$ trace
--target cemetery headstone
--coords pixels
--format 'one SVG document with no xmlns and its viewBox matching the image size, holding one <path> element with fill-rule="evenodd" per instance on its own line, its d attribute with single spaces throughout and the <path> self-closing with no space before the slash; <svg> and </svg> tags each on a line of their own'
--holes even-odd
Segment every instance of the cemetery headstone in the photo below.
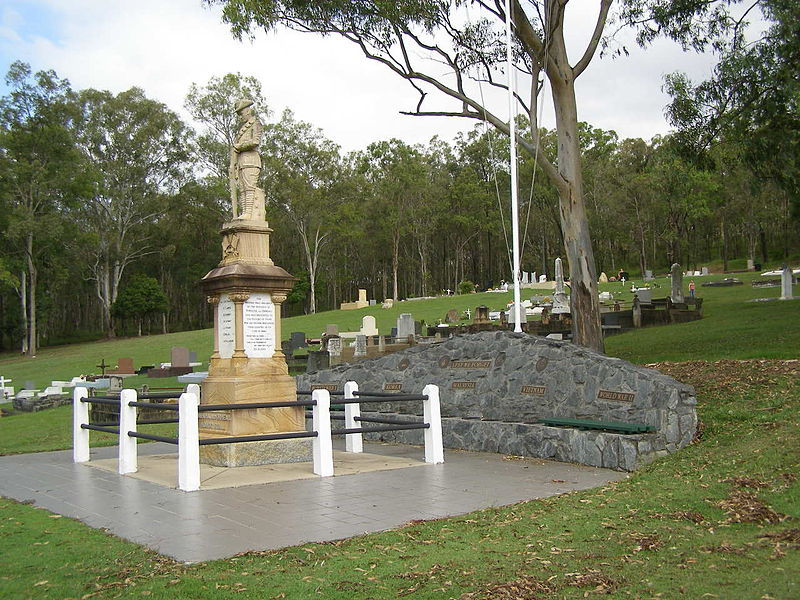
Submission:
<svg viewBox="0 0 800 600">
<path fill-rule="evenodd" d="M 360 333 L 366 336 L 370 336 L 378 335 L 378 330 L 376 326 L 376 320 L 374 316 L 370 315 L 365 315 L 362 319 L 362 324 L 360 329 Z"/>
<path fill-rule="evenodd" d="M 421 335 L 422 333 L 422 322 L 420 321 L 415 320 L 414 323 L 414 331 L 415 335 Z"/>
<path fill-rule="evenodd" d="M 367 293 L 366 289 L 358 289 L 358 302 L 363 304 L 368 305 L 367 294 Z"/>
<path fill-rule="evenodd" d="M 337 359 L 341 356 L 342 346 L 342 339 L 338 336 L 331 336 L 328 340 L 327 349 L 330 357 L 332 358 L 336 357 Z"/>
<path fill-rule="evenodd" d="M 562 261 L 560 258 L 556 258 L 555 263 L 555 281 L 556 285 L 553 300 L 553 314 L 565 314 L 570 312 L 569 301 L 565 292 Z"/>
<path fill-rule="evenodd" d="M 307 346 L 306 337 L 306 332 L 291 332 L 291 343 L 294 350 L 305 347 Z"/>
<path fill-rule="evenodd" d="M 393 308 L 394 299 L 385 299 L 383 303 L 381 304 L 381 308 L 385 309 L 389 309 Z"/>
<path fill-rule="evenodd" d="M 482 305 L 475 308 L 475 317 L 474 322 L 477 324 L 487 324 L 490 322 L 489 313 L 489 309 L 486 305 Z"/>
<path fill-rule="evenodd" d="M 599 277 L 599 283 L 608 283 L 608 277 L 606 273 L 602 271 Z"/>
<path fill-rule="evenodd" d="M 709 269 L 707 266 L 703 266 L 701 270 L 701 276 L 708 276 L 709 274 Z"/>
<path fill-rule="evenodd" d="M 644 281 L 650 281 L 654 280 L 653 274 L 652 270 L 648 269 L 645 269 L 644 276 Z"/>
<path fill-rule="evenodd" d="M 673 303 L 681 304 L 685 302 L 683 287 L 683 273 L 679 263 L 674 263 L 671 268 L 671 276 L 672 280 L 671 293 L 671 299 Z"/>
<path fill-rule="evenodd" d="M 397 321 L 397 332 L 396 337 L 404 340 L 410 335 L 415 335 L 415 326 L 413 318 L 410 313 L 401 313 Z"/>
<path fill-rule="evenodd" d="M 379 336 L 378 337 L 378 349 L 379 353 L 383 354 L 385 352 L 386 348 L 385 336 L 381 335 Z"/>
<path fill-rule="evenodd" d="M 652 304 L 652 290 L 645 288 L 640 288 L 636 290 L 636 295 L 640 303 L 645 304 Z"/>
<path fill-rule="evenodd" d="M 390 337 L 394 338 L 392 339 L 397 339 L 398 337 L 398 329 L 397 327 L 393 327 L 390 332 Z"/>
<path fill-rule="evenodd" d="M 330 336 L 338 336 L 339 334 L 338 325 L 334 324 L 327 324 L 325 330 L 325 335 Z"/>
<path fill-rule="evenodd" d="M 181 367 L 189 367 L 189 352 L 187 348 L 183 347 L 173 347 L 171 350 L 171 366 L 180 368 Z"/>
<path fill-rule="evenodd" d="M 747 259 L 747 270 L 750 271 L 754 271 L 755 269 L 755 264 L 753 259 Z"/>
<path fill-rule="evenodd" d="M 117 368 L 112 370 L 107 371 L 110 374 L 135 374 L 133 363 L 133 359 L 129 357 L 123 357 L 118 359 Z"/>
<path fill-rule="evenodd" d="M 508 323 L 511 324 L 516 325 L 516 304 L 512 303 L 509 308 L 508 315 Z M 520 313 L 520 323 L 527 323 L 527 316 L 525 306 L 520 303 L 519 311 Z"/>
<path fill-rule="evenodd" d="M 539 283 L 545 283 L 547 282 L 547 278 L 546 274 L 543 274 L 539 276 Z"/>
<path fill-rule="evenodd" d="M 447 313 L 445 319 L 445 323 L 458 323 L 460 319 L 458 318 L 460 317 L 459 312 L 455 309 L 450 309 Z"/>
<path fill-rule="evenodd" d="M 327 351 L 319 350 L 320 351 L 312 350 L 308 354 L 308 359 L 306 368 L 306 372 L 310 373 L 330 368 L 330 356 Z"/>
<path fill-rule="evenodd" d="M 782 271 L 781 276 L 781 300 L 789 300 L 793 299 L 792 282 L 792 277 L 793 275 L 791 267 L 785 266 Z"/>
<path fill-rule="evenodd" d="M 360 334 L 355 337 L 354 357 L 366 357 L 367 353 L 367 336 Z"/>
</svg>

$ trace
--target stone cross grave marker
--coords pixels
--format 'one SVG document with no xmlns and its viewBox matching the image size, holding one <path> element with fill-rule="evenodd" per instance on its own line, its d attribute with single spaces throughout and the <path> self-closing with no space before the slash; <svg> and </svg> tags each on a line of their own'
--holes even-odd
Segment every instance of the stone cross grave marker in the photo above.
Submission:
<svg viewBox="0 0 800 600">
<path fill-rule="evenodd" d="M 671 299 L 673 303 L 684 303 L 685 299 L 683 289 L 683 275 L 681 267 L 678 263 L 674 263 L 671 268 L 672 287 L 671 288 Z"/>
</svg>

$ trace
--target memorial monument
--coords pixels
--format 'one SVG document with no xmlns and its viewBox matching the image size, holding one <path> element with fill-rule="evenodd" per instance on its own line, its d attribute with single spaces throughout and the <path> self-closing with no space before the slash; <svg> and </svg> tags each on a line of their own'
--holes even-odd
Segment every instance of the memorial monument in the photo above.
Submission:
<svg viewBox="0 0 800 600">
<path fill-rule="evenodd" d="M 210 304 L 214 305 L 214 342 L 207 379 L 203 382 L 201 404 L 229 404 L 288 401 L 296 398 L 295 380 L 290 376 L 281 348 L 280 307 L 297 279 L 270 260 L 269 249 L 270 228 L 266 220 L 264 191 L 257 186 L 262 164 L 259 149 L 263 128 L 252 102 L 245 99 L 237 102 L 235 109 L 239 117 L 239 128 L 231 151 L 229 176 L 233 219 L 222 226 L 222 261 L 204 277 L 201 284 Z M 297 407 L 287 407 L 200 413 L 200 438 L 255 435 L 305 430 L 304 409 Z M 236 466 L 291 462 L 310 460 L 310 445 L 307 439 L 246 442 L 201 446 L 201 462 L 219 466 Z"/>
</svg>

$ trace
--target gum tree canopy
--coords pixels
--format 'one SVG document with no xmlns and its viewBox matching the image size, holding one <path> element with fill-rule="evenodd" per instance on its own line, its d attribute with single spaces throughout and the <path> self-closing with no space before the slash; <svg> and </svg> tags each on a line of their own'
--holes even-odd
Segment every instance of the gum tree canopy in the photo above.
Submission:
<svg viewBox="0 0 800 600">
<path fill-rule="evenodd" d="M 564 32 L 565 16 L 568 0 L 510 0 L 515 44 L 515 68 L 529 90 L 517 93 L 518 109 L 527 117 L 531 127 L 517 137 L 520 148 L 535 158 L 538 165 L 559 192 L 561 224 L 570 271 L 575 342 L 602 352 L 603 347 L 594 259 L 584 202 L 577 111 L 574 84 L 593 59 L 610 20 L 637 27 L 643 44 L 663 34 L 695 47 L 711 42 L 733 26 L 727 8 L 738 0 L 619 0 L 615 16 L 610 14 L 613 0 L 597 0 L 594 4 L 596 23 L 576 62 L 570 62 Z M 505 0 L 207 0 L 207 5 L 223 4 L 223 17 L 238 38 L 260 28 L 270 30 L 282 25 L 296 30 L 326 34 L 338 34 L 358 45 L 367 58 L 379 62 L 407 81 L 421 94 L 416 109 L 405 114 L 424 116 L 458 116 L 487 121 L 506 135 L 510 129 L 504 115 L 492 113 L 483 102 L 483 90 L 494 88 L 506 89 L 504 31 L 506 19 Z M 537 119 L 537 94 L 544 76 L 549 80 L 555 110 L 558 139 L 557 161 L 552 161 L 537 149 L 539 130 Z M 444 110 L 431 106 L 430 91 L 456 101 Z M 591 3 L 581 2 L 576 8 L 585 12 Z"/>
</svg>

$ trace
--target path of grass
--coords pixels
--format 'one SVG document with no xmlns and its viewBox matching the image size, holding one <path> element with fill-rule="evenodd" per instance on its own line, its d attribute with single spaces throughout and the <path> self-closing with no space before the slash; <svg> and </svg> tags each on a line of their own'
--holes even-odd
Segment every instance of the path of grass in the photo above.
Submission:
<svg viewBox="0 0 800 600">
<path fill-rule="evenodd" d="M 727 288 L 698 288 L 698 294 L 704 298 L 705 318 L 695 323 L 649 328 L 607 338 L 607 353 L 640 363 L 662 360 L 686 360 L 765 357 L 790 358 L 797 356 L 800 340 L 800 301 L 784 302 L 748 303 L 751 298 L 780 296 L 778 288 L 754 289 L 748 284 L 759 275 L 740 274 L 746 285 Z M 17 389 L 29 379 L 40 387 L 48 385 L 51 380 L 68 379 L 75 375 L 100 372 L 96 367 L 102 358 L 113 365 L 119 357 L 131 356 L 136 366 L 169 361 L 171 346 L 185 346 L 197 352 L 200 361 L 206 361 L 212 350 L 212 330 L 195 331 L 72 345 L 42 349 L 35 359 L 8 354 L 0 355 L 0 375 L 13 378 Z M 504 308 L 513 296 L 510 292 L 501 294 L 487 293 L 402 302 L 387 310 L 375 307 L 351 311 L 333 311 L 285 319 L 281 325 L 285 340 L 294 331 L 304 331 L 311 337 L 322 333 L 327 323 L 336 323 L 341 331 L 358 330 L 363 315 L 374 315 L 380 331 L 389 333 L 400 313 L 409 312 L 417 319 L 434 324 L 453 308 L 459 311 L 485 304 L 495 311 Z M 125 380 L 128 387 L 177 385 L 176 379 L 152 379 L 136 377 Z M 630 287 L 619 283 L 601 284 L 601 289 L 611 291 L 622 300 L 631 300 Z M 654 296 L 667 296 L 670 280 L 661 277 L 656 283 L 661 286 Z M 545 293 L 526 289 L 523 298 Z M 723 276 L 711 276 L 701 281 L 719 280 Z"/>
<path fill-rule="evenodd" d="M 5 599 L 146 597 L 156 599 L 206 598 L 299 599 L 316 598 L 356 600 L 407 597 L 430 599 L 486 599 L 583 598 L 608 593 L 615 598 L 686 598 L 787 599 L 800 597 L 800 383 L 800 363 L 772 361 L 747 363 L 727 361 L 719 363 L 688 363 L 659 366 L 698 388 L 704 433 L 698 442 L 637 472 L 626 480 L 598 489 L 472 513 L 461 517 L 413 524 L 394 531 L 325 544 L 313 544 L 194 565 L 184 566 L 66 518 L 7 500 L 0 500 L 0 594 Z"/>
</svg>

